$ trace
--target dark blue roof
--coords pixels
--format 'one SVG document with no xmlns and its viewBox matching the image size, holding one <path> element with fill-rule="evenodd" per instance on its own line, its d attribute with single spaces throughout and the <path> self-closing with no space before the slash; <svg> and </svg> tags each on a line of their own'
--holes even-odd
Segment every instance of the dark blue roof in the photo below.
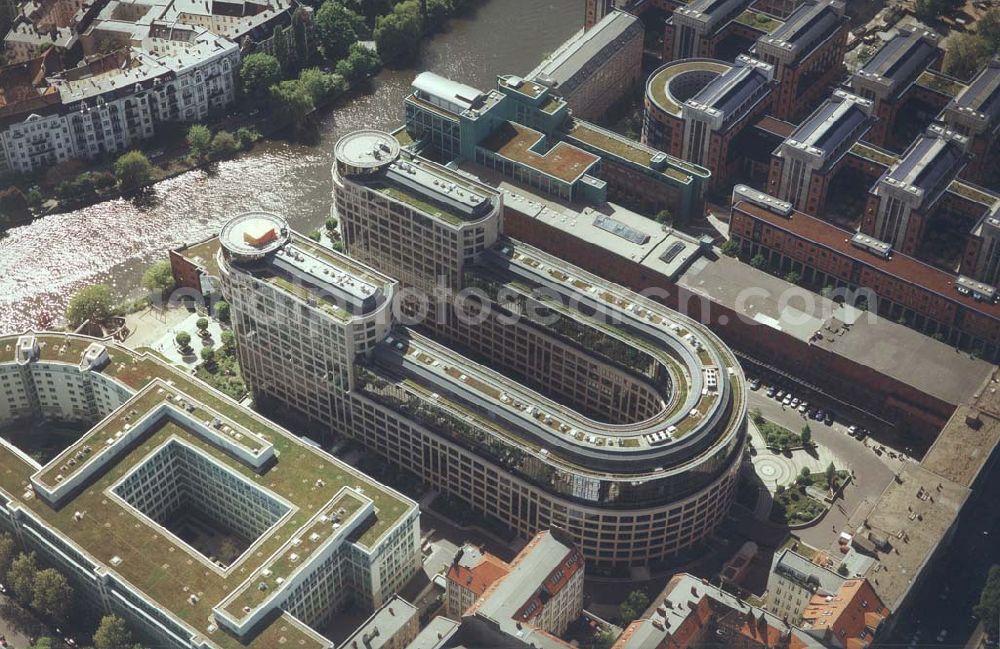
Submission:
<svg viewBox="0 0 1000 649">
<path fill-rule="evenodd" d="M 825 151 L 831 151 L 836 149 L 869 118 L 867 114 L 853 102 L 838 115 L 838 111 L 845 100 L 828 99 L 794 131 L 790 138 L 800 142 L 806 142 L 818 131 L 822 131 L 810 145 Z"/>
<path fill-rule="evenodd" d="M 924 39 L 921 32 L 901 32 L 888 41 L 862 69 L 866 73 L 887 78 L 896 83 L 914 79 L 933 61 L 937 54 L 937 47 L 933 44 Z"/>
<path fill-rule="evenodd" d="M 963 166 L 963 152 L 960 146 L 954 142 L 930 135 L 921 135 L 903 156 L 898 165 L 887 175 L 892 179 L 918 187 L 928 195 L 942 188 L 954 178 Z"/>
<path fill-rule="evenodd" d="M 985 114 L 993 121 L 1000 116 L 1000 63 L 994 62 L 987 66 L 973 81 L 969 86 L 956 100 L 957 105 L 966 108 Z"/>
<path fill-rule="evenodd" d="M 785 41 L 804 49 L 808 48 L 826 38 L 837 29 L 841 22 L 841 18 L 831 5 L 825 1 L 817 3 L 805 3 L 795 10 L 784 23 L 768 36 L 772 39 Z"/>
<path fill-rule="evenodd" d="M 755 67 L 737 65 L 714 79 L 690 100 L 706 105 L 722 112 L 726 120 L 743 105 L 745 101 L 758 91 L 760 87 L 769 83 L 767 76 Z"/>
</svg>

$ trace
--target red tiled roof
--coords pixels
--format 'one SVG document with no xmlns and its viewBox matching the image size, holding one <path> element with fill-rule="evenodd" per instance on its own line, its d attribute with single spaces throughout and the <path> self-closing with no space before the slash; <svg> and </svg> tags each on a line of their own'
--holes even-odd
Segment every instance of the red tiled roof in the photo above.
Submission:
<svg viewBox="0 0 1000 649">
<path fill-rule="evenodd" d="M 821 629 L 836 637 L 841 644 L 849 649 L 864 649 L 871 644 L 874 632 L 890 613 L 866 579 L 853 579 L 845 582 L 834 596 L 814 595 L 803 613 L 803 623 L 817 629 Z"/>
<path fill-rule="evenodd" d="M 509 565 L 491 554 L 485 553 L 479 564 L 470 568 L 455 564 L 451 566 L 447 574 L 447 579 L 459 585 L 463 588 L 473 591 L 477 597 L 482 595 L 492 584 L 508 574 L 511 569 Z"/>
</svg>

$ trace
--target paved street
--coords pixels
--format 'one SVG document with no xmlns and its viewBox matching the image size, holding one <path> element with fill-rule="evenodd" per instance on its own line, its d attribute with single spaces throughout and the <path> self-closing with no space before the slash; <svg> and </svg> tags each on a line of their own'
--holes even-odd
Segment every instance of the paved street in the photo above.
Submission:
<svg viewBox="0 0 1000 649">
<path fill-rule="evenodd" d="M 750 393 L 749 405 L 751 410 L 759 409 L 764 417 L 797 433 L 807 422 L 811 427 L 813 441 L 830 453 L 836 460 L 838 467 L 853 471 L 855 479 L 844 490 L 843 498 L 839 499 L 823 520 L 815 526 L 795 532 L 806 542 L 816 548 L 836 550 L 837 538 L 841 531 L 847 531 L 847 521 L 862 504 L 869 508 L 893 478 L 895 473 L 901 465 L 901 461 L 891 459 L 886 452 L 879 456 L 874 452 L 871 440 L 858 441 L 847 434 L 845 429 L 850 422 L 836 422 L 831 426 L 811 420 L 773 399 L 767 397 L 763 385 L 760 390 Z"/>
</svg>

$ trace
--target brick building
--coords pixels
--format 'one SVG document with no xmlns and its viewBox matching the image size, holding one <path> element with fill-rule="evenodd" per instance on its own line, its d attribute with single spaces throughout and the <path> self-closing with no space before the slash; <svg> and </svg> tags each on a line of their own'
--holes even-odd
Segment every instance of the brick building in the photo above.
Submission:
<svg viewBox="0 0 1000 649">
<path fill-rule="evenodd" d="M 969 152 L 972 157 L 962 176 L 976 182 L 982 182 L 997 172 L 997 137 L 1000 130 L 1000 59 L 995 58 L 946 107 L 941 116 L 949 128 L 969 138 Z"/>
<path fill-rule="evenodd" d="M 843 2 L 839 0 L 809 0 L 795 10 L 781 26 L 758 39 L 751 55 L 775 67 L 775 78 L 779 80 L 778 96 L 771 114 L 782 119 L 796 119 L 812 109 L 843 74 L 843 62 L 846 46 L 848 20 Z"/>
</svg>

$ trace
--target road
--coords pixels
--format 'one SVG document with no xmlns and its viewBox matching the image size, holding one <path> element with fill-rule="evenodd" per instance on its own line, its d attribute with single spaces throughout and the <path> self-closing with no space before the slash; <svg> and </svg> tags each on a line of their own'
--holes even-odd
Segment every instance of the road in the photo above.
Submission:
<svg viewBox="0 0 1000 649">
<path fill-rule="evenodd" d="M 763 385 L 759 390 L 750 393 L 749 406 L 751 410 L 758 409 L 765 418 L 796 432 L 800 432 L 803 426 L 808 423 L 815 443 L 826 448 L 848 469 L 854 472 L 854 481 L 844 489 L 843 498 L 838 500 L 823 520 L 813 527 L 797 531 L 796 535 L 810 545 L 819 549 L 835 550 L 840 532 L 847 531 L 846 526 L 848 520 L 860 506 L 871 507 L 902 465 L 902 461 L 890 458 L 886 452 L 879 457 L 872 448 L 877 445 L 869 440 L 859 441 L 846 433 L 848 422 L 836 422 L 831 426 L 812 420 L 766 396 L 766 389 Z"/>
</svg>

